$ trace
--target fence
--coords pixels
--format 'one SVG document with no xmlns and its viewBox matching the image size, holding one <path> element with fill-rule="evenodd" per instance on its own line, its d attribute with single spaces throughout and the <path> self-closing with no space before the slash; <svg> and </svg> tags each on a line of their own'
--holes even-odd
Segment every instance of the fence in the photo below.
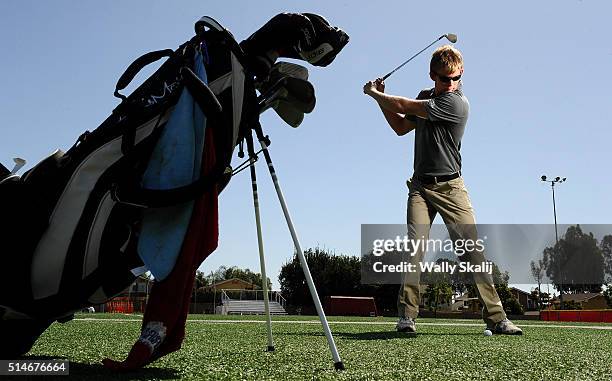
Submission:
<svg viewBox="0 0 612 381">
<path fill-rule="evenodd" d="M 227 300 L 264 300 L 263 290 L 254 290 L 232 289 L 225 289 L 219 290 L 221 293 L 221 301 L 223 302 Z M 270 302 L 278 302 L 284 309 L 286 306 L 286 299 L 281 295 L 280 291 L 268 291 L 268 297 Z"/>
<path fill-rule="evenodd" d="M 123 313 L 130 314 L 135 312 L 140 313 L 144 313 L 146 306 L 146 297 L 116 297 L 107 302 L 103 305 L 104 307 L 102 312 L 113 313 Z"/>
<path fill-rule="evenodd" d="M 612 323 L 612 310 L 544 310 L 540 312 L 540 320 L 549 321 L 586 322 L 597 322 Z"/>
</svg>

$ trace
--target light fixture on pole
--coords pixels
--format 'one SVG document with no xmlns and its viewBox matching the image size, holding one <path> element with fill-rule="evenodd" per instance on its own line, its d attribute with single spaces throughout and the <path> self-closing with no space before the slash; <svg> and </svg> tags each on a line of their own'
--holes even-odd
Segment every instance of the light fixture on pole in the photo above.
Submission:
<svg viewBox="0 0 612 381">
<path fill-rule="evenodd" d="M 562 178 L 558 176 L 552 180 L 548 180 L 546 175 L 542 175 L 540 179 L 544 182 L 547 182 L 551 184 L 553 205 L 554 219 L 555 233 L 556 243 L 555 248 L 558 247 L 558 234 L 556 213 L 555 192 L 555 184 L 564 182 L 568 179 L 564 177 Z M 560 280 L 559 285 L 559 293 L 560 309 L 563 309 L 563 276 L 561 272 L 561 266 L 559 261 L 558 266 Z"/>
</svg>

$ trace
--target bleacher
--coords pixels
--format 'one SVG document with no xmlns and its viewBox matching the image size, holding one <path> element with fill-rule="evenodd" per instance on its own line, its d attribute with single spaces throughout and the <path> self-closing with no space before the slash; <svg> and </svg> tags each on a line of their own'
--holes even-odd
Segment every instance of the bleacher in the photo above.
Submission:
<svg viewBox="0 0 612 381">
<path fill-rule="evenodd" d="M 261 315 L 265 314 L 264 300 L 237 300 L 227 299 L 223 301 L 223 309 L 225 313 L 237 315 Z M 286 311 L 279 302 L 271 301 L 270 300 L 269 305 L 270 315 L 287 315 Z"/>
</svg>

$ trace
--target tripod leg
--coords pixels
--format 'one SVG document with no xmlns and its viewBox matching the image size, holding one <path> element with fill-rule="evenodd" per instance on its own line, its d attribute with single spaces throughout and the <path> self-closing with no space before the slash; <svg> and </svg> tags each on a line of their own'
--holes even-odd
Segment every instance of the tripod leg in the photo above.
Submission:
<svg viewBox="0 0 612 381">
<path fill-rule="evenodd" d="M 335 370 L 343 370 L 344 366 L 339 355 L 324 312 L 318 295 L 306 260 L 302 250 L 287 207 L 267 147 L 266 140 L 262 135 L 260 129 L 257 132 L 265 159 L 271 175 L 279 200 L 295 246 L 296 251 L 302 267 L 307 283 L 327 340 L 334 362 Z"/>
<path fill-rule="evenodd" d="M 274 351 L 275 349 L 273 341 L 271 323 L 271 319 L 269 305 L 268 289 L 263 241 L 260 218 L 259 203 L 255 167 L 256 157 L 254 152 L 252 136 L 250 131 L 246 138 L 247 142 L 247 148 L 251 163 L 250 168 L 255 215 L 260 263 L 264 301 L 264 308 L 267 321 L 268 351 Z"/>
</svg>

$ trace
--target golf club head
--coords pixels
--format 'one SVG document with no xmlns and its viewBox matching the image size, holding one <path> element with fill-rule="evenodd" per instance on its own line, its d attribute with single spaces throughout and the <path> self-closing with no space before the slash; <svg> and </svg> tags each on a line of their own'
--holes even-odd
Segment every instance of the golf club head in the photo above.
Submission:
<svg viewBox="0 0 612 381">
<path fill-rule="evenodd" d="M 446 39 L 452 43 L 456 43 L 457 41 L 457 36 L 456 34 L 448 33 L 450 34 L 445 34 Z"/>
<path fill-rule="evenodd" d="M 272 107 L 277 114 L 277 115 L 291 127 L 296 128 L 300 126 L 304 118 L 304 113 L 299 110 L 295 109 L 289 102 L 279 101 L 274 105 Z"/>
<path fill-rule="evenodd" d="M 270 78 L 276 77 L 280 78 L 285 76 L 307 80 L 309 75 L 307 68 L 301 65 L 293 63 L 281 61 L 275 64 L 272 68 L 270 74 Z"/>
<path fill-rule="evenodd" d="M 262 95 L 271 91 L 274 87 L 279 85 L 279 80 L 288 77 L 298 78 L 304 80 L 308 80 L 308 69 L 300 65 L 281 61 L 273 65 L 264 79 L 255 83 L 256 88 Z"/>
<path fill-rule="evenodd" d="M 261 80 L 255 82 L 256 89 L 262 94 L 269 89 L 279 80 L 284 77 L 292 77 L 307 80 L 309 74 L 307 68 L 301 65 L 282 61 L 274 64 L 269 70 L 268 74 Z"/>
<path fill-rule="evenodd" d="M 15 164 L 12 170 L 11 169 L 11 174 L 16 174 L 26 163 L 26 161 L 24 159 L 20 158 L 14 158 L 13 160 Z"/>
<path fill-rule="evenodd" d="M 287 90 L 287 93 L 285 97 L 278 100 L 289 104 L 294 108 L 304 113 L 308 113 L 312 112 L 315 106 L 316 102 L 314 87 L 309 81 L 297 78 L 285 77 L 283 88 Z"/>
<path fill-rule="evenodd" d="M 309 113 L 314 109 L 316 102 L 314 88 L 311 83 L 304 79 L 289 77 L 282 77 L 264 92 L 259 98 L 258 102 L 260 106 L 259 111 L 260 114 L 272 107 L 275 111 L 286 123 L 295 128 L 299 126 L 303 120 L 305 113 Z"/>
</svg>

